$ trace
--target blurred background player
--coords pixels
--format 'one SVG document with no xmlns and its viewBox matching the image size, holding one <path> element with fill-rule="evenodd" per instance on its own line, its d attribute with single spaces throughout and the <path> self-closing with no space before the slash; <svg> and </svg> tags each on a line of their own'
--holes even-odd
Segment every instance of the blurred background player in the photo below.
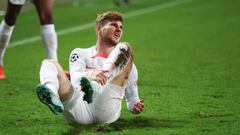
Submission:
<svg viewBox="0 0 240 135">
<path fill-rule="evenodd" d="M 35 6 L 39 17 L 41 28 L 40 26 L 42 39 L 45 46 L 45 49 L 47 53 L 47 58 L 57 60 L 57 35 L 55 29 L 55 25 L 54 25 L 52 12 L 53 8 L 53 4 L 54 0 L 32 0 L 32 2 Z M 28 0 L 9 0 L 8 2 L 7 9 L 4 20 L 3 19 L 0 25 L 0 79 L 5 79 L 6 77 L 3 70 L 3 60 L 4 54 L 11 38 L 17 18 L 20 12 L 22 7 L 26 2 Z"/>
</svg>

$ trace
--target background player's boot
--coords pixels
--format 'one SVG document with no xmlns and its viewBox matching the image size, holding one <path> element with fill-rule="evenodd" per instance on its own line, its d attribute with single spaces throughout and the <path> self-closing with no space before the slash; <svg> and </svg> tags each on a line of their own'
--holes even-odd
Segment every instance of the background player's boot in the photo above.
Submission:
<svg viewBox="0 0 240 135">
<path fill-rule="evenodd" d="M 36 89 L 37 95 L 40 101 L 49 107 L 49 108 L 53 113 L 57 115 L 58 114 L 62 113 L 64 109 L 63 105 L 60 100 L 58 96 L 52 92 L 49 88 L 42 84 L 38 85 Z"/>
<path fill-rule="evenodd" d="M 95 84 L 93 80 L 92 82 L 89 78 L 85 77 L 82 77 L 80 81 L 81 90 L 84 92 L 83 100 L 89 103 L 91 103 L 95 97 L 98 85 L 96 82 Z"/>
<path fill-rule="evenodd" d="M 4 73 L 2 65 L 0 65 L 0 79 L 6 79 L 6 77 Z"/>
</svg>

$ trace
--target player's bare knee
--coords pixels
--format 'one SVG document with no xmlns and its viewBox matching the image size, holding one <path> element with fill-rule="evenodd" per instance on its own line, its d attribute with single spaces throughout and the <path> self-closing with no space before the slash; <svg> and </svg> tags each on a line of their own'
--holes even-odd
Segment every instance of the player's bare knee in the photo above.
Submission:
<svg viewBox="0 0 240 135">
<path fill-rule="evenodd" d="M 62 88 L 61 85 L 59 91 L 60 100 L 63 102 L 67 100 L 71 97 L 72 97 L 73 93 L 73 89 L 71 85 L 66 85 L 68 86 L 67 88 L 65 83 L 65 87 Z"/>
</svg>

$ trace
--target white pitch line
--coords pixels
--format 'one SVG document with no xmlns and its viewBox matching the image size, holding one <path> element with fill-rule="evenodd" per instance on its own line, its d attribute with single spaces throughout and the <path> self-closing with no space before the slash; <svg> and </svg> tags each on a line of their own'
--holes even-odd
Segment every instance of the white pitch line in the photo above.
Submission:
<svg viewBox="0 0 240 135">
<path fill-rule="evenodd" d="M 150 7 L 142 9 L 141 9 L 134 11 L 126 13 L 124 17 L 126 18 L 138 16 L 140 15 L 149 13 L 154 12 L 156 11 L 165 9 L 177 6 L 178 5 L 186 3 L 193 1 L 195 0 L 176 0 L 174 1 L 173 1 L 166 3 Z"/>
<path fill-rule="evenodd" d="M 154 6 L 146 8 L 133 11 L 132 12 L 124 13 L 124 18 L 128 18 L 137 16 L 153 12 L 160 10 L 166 9 L 172 7 L 174 7 L 178 5 L 190 2 L 195 0 L 177 0 L 170 2 Z M 57 32 L 58 36 L 71 33 L 80 31 L 88 29 L 93 27 L 94 25 L 94 23 L 88 23 L 86 24 L 77 26 L 62 30 L 61 30 Z M 10 44 L 9 47 L 10 48 L 27 44 L 41 40 L 41 37 L 39 36 L 34 36 L 36 37 L 27 38 L 22 40 L 16 41 Z"/>
</svg>

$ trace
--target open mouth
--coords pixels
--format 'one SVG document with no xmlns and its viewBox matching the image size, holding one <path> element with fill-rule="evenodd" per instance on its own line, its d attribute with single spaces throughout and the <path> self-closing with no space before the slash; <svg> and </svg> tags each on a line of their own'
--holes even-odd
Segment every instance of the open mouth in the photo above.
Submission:
<svg viewBox="0 0 240 135">
<path fill-rule="evenodd" d="M 114 36 L 116 38 L 120 38 L 120 34 L 119 33 L 115 33 Z"/>
</svg>

